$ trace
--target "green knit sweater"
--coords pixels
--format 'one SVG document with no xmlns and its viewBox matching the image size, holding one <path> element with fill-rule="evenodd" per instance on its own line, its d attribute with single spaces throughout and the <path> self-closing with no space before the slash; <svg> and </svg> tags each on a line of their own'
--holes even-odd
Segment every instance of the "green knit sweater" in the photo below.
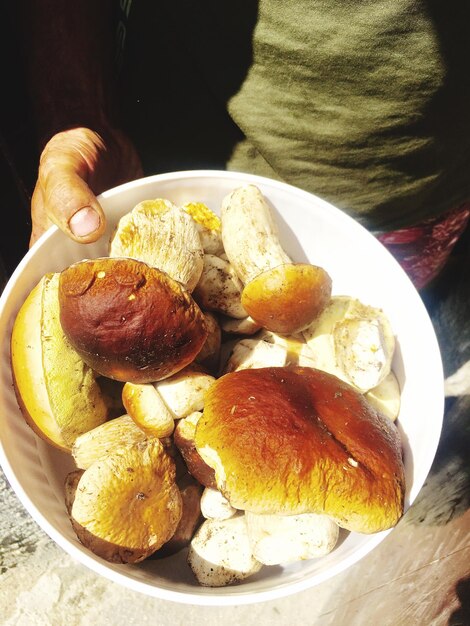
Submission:
<svg viewBox="0 0 470 626">
<path fill-rule="evenodd" d="M 266 0 L 239 2 L 177 0 L 150 8 L 145 0 L 133 0 L 126 35 L 122 76 L 123 101 L 127 127 L 141 151 L 148 172 L 199 167 L 219 167 L 267 175 L 301 187 L 337 205 L 375 231 L 407 226 L 450 209 L 470 198 L 470 50 L 466 29 L 470 23 L 470 3 L 426 0 Z"/>
</svg>

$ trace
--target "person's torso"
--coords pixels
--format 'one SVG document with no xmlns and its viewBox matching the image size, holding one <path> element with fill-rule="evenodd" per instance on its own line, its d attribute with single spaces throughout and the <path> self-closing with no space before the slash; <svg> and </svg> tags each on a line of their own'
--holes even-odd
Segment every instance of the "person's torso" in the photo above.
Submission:
<svg viewBox="0 0 470 626">
<path fill-rule="evenodd" d="M 333 0 L 265 0 L 231 3 L 173 0 L 157 8 L 144 0 L 133 0 L 127 27 L 123 71 L 127 119 L 150 171 L 199 167 L 223 167 L 263 174 L 287 181 L 327 199 L 376 230 L 406 225 L 443 211 L 469 197 L 470 179 L 468 172 L 470 145 L 468 47 L 463 29 L 470 12 L 462 2 L 451 10 L 441 2 L 422 0 L 355 0 L 340 2 Z"/>
</svg>

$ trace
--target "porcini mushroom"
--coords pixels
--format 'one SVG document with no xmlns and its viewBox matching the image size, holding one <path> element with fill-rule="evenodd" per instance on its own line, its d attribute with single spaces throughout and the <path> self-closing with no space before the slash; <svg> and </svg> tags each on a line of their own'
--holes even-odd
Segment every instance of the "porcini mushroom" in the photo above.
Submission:
<svg viewBox="0 0 470 626">
<path fill-rule="evenodd" d="M 202 586 L 219 587 L 243 580 L 261 570 L 262 564 L 253 557 L 243 513 L 225 520 L 206 520 L 200 527 L 194 536 L 191 542 L 188 555 L 188 562 L 197 580 Z"/>
<path fill-rule="evenodd" d="M 322 314 L 308 327 L 303 331 L 303 335 L 315 359 L 315 366 L 344 380 L 362 392 L 366 392 L 378 386 L 390 372 L 395 348 L 395 340 L 390 321 L 381 309 L 364 304 L 357 299 L 347 296 L 333 296 Z"/>
<path fill-rule="evenodd" d="M 246 369 L 224 375 L 213 384 L 206 395 L 205 411 L 197 424 L 195 439 L 196 449 L 206 463 L 214 469 L 217 487 L 235 508 L 260 514 L 289 514 L 313 513 L 329 515 L 340 527 L 362 533 L 373 533 L 390 528 L 398 522 L 404 510 L 405 479 L 400 435 L 394 424 L 370 405 L 359 392 L 336 377 L 316 369 L 295 366 Z"/>
<path fill-rule="evenodd" d="M 31 291 L 16 316 L 11 335 L 11 362 L 14 388 L 22 414 L 26 422 L 39 437 L 58 448 L 69 451 L 78 436 L 105 422 L 110 415 L 107 400 L 98 383 L 96 372 L 81 358 L 68 339 L 61 325 L 58 294 L 60 273 L 45 274 Z"/>
<path fill-rule="evenodd" d="M 121 446 L 143 441 L 148 437 L 142 429 L 138 427 L 133 419 L 126 414 L 108 421 L 80 435 L 75 441 L 71 451 L 75 462 L 78 468 L 83 469 L 87 469 L 92 463 L 101 458 L 110 454 Z"/>
<path fill-rule="evenodd" d="M 212 375 L 208 374 L 195 366 L 189 366 L 164 381 L 146 384 L 125 383 L 122 392 L 122 398 L 125 409 L 139 427 L 148 433 L 159 438 L 171 435 L 174 429 L 174 420 L 186 417 L 195 412 L 203 409 L 205 393 L 215 379 Z"/>
<path fill-rule="evenodd" d="M 179 282 L 190 292 L 194 289 L 202 272 L 203 264 L 203 249 L 197 226 L 189 214 L 166 199 L 158 199 L 142 201 L 120 219 L 110 242 L 109 257 L 130 257 L 142 261 L 167 273 L 170 277 Z"/>
<path fill-rule="evenodd" d="M 154 386 L 170 410 L 178 419 L 186 417 L 196 411 L 201 411 L 204 407 L 204 402 L 205 394 L 216 378 L 193 363 L 174 375 L 162 381 L 156 382 Z"/>
<path fill-rule="evenodd" d="M 109 561 L 117 563 L 135 563 L 141 561 L 157 550 L 173 536 L 182 515 L 182 501 L 180 492 L 175 482 L 175 463 L 165 451 L 159 439 L 154 438 L 121 447 L 96 461 L 84 471 L 78 482 L 70 514 L 70 520 L 79 540 L 94 553 Z"/>
<path fill-rule="evenodd" d="M 331 519 L 325 515 L 308 514 L 292 515 L 263 515 L 255 514 L 245 511 L 245 518 L 249 540 L 252 548 L 254 557 L 263 564 L 270 565 L 285 564 L 323 556 L 331 552 L 337 543 L 339 535 L 339 526 Z"/>
<path fill-rule="evenodd" d="M 125 408 L 130 417 L 141 430 L 154 437 L 163 438 L 170 436 L 173 432 L 174 428 L 174 415 L 168 407 L 155 387 L 152 383 L 143 384 L 125 383 L 122 392 L 122 399 Z"/>
<path fill-rule="evenodd" d="M 299 331 L 310 324 L 321 312 L 330 299 L 332 286 L 331 278 L 323 268 L 305 263 L 294 263 L 283 249 L 277 235 L 277 229 L 269 205 L 257 186 L 249 184 L 237 188 L 224 198 L 221 210 L 222 238 L 226 255 L 244 285 L 241 301 L 243 306 L 251 317 L 262 326 L 273 331 L 288 334 Z"/>
<path fill-rule="evenodd" d="M 205 342 L 207 335 L 204 317 L 200 309 L 191 296 L 179 283 L 164 272 L 145 263 L 131 258 L 116 258 L 102 257 L 80 261 L 69 266 L 60 273 L 58 294 L 61 326 L 70 344 L 93 370 L 104 376 L 124 382 L 145 383 L 161 380 L 177 372 L 193 361 Z"/>
</svg>

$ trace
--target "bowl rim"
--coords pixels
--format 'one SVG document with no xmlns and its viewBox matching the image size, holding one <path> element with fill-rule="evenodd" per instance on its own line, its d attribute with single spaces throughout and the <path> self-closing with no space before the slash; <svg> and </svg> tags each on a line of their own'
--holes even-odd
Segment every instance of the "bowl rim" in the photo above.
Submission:
<svg viewBox="0 0 470 626">
<path fill-rule="evenodd" d="M 330 579 L 347 569 L 377 547 L 393 529 L 386 530 L 369 537 L 368 541 L 338 563 L 331 566 L 327 571 L 266 590 L 254 591 L 243 591 L 243 585 L 230 586 L 229 588 L 202 588 L 195 592 L 172 590 L 142 581 L 119 571 L 100 561 L 83 546 L 74 544 L 57 530 L 31 501 L 9 462 L 1 437 L 0 438 L 0 464 L 10 485 L 28 513 L 47 535 L 72 558 L 110 581 L 149 596 L 183 604 L 190 604 L 204 606 L 228 606 L 257 603 L 282 598 L 313 587 Z M 366 230 L 357 220 L 340 209 L 312 193 L 285 182 L 263 176 L 236 171 L 198 169 L 162 173 L 143 177 L 114 187 L 97 196 L 98 201 L 109 199 L 125 191 L 140 187 L 150 186 L 156 182 L 183 179 L 196 179 L 208 177 L 214 179 L 230 179 L 235 183 L 242 180 L 247 183 L 280 186 L 285 190 L 316 202 L 341 215 L 341 219 L 347 219 L 353 228 Z M 13 289 L 26 264 L 45 243 L 59 230 L 54 224 L 43 234 L 27 252 L 11 275 L 0 296 L 0 319 Z M 435 434 L 434 449 L 430 451 L 434 460 L 440 438 L 444 414 L 444 376 L 442 375 L 441 405 L 440 409 L 441 421 L 433 425 Z M 397 270 L 411 282 L 397 261 L 388 253 L 395 262 Z M 438 343 L 434 333 L 435 343 L 434 349 L 440 355 Z M 417 493 L 421 489 L 425 480 L 424 476 L 417 487 Z M 440 365 L 442 372 L 442 359 Z M 423 304 L 423 310 L 427 312 Z"/>
</svg>

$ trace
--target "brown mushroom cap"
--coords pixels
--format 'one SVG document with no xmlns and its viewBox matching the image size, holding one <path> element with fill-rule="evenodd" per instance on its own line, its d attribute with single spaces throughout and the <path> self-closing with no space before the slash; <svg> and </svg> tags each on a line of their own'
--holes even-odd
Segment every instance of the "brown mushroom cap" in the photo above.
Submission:
<svg viewBox="0 0 470 626">
<path fill-rule="evenodd" d="M 197 449 L 205 461 L 215 469 L 218 487 L 234 507 L 262 514 L 287 514 L 316 513 L 328 515 L 344 528 L 363 533 L 377 532 L 395 526 L 403 512 L 405 481 L 400 437 L 395 425 L 377 412 L 350 386 L 331 375 L 313 368 L 291 367 L 248 369 L 228 374 L 217 380 L 207 392 L 204 413 L 197 425 L 195 441 Z"/>
<path fill-rule="evenodd" d="M 242 293 L 241 301 L 243 306 L 250 316 L 259 324 L 270 331 L 286 334 L 291 334 L 302 330 L 318 317 L 330 300 L 332 289 L 332 280 L 328 274 L 323 268 L 308 264 L 295 263 L 280 265 L 261 273 L 246 285 Z"/>
<path fill-rule="evenodd" d="M 182 500 L 180 491 L 175 482 L 176 469 L 175 464 L 159 440 L 154 438 L 147 440 L 119 446 L 109 454 L 96 460 L 81 476 L 78 483 L 70 512 L 70 520 L 79 540 L 94 553 L 111 562 L 120 563 L 134 563 L 142 561 L 166 543 L 174 534 L 182 515 Z M 71 490 L 75 480 L 71 477 Z"/>
<path fill-rule="evenodd" d="M 203 314 L 192 298 L 179 283 L 172 279 L 165 273 L 142 262 L 128 258 L 110 258 L 104 257 L 75 263 L 61 272 L 59 286 L 60 321 L 65 334 L 72 345 L 82 358 L 93 370 L 112 379 L 137 383 L 145 383 L 163 379 L 175 373 L 193 361 L 205 342 L 207 333 Z"/>
</svg>

